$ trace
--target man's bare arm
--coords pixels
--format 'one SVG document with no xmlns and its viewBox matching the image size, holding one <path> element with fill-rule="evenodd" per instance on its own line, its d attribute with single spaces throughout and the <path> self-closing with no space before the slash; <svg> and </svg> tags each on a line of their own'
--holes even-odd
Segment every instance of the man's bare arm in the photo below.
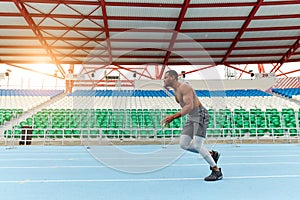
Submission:
<svg viewBox="0 0 300 200">
<path fill-rule="evenodd" d="M 190 86 L 186 85 L 182 85 L 180 89 L 180 93 L 182 94 L 183 103 L 184 105 L 180 111 L 172 115 L 166 117 L 162 122 L 166 125 L 173 121 L 175 119 L 183 116 L 191 112 L 194 108 L 193 90 Z"/>
</svg>

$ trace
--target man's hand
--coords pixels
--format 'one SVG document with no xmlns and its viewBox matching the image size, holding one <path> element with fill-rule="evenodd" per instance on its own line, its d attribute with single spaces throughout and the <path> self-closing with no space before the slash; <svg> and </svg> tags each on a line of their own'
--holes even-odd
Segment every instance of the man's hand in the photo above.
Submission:
<svg viewBox="0 0 300 200">
<path fill-rule="evenodd" d="M 173 115 L 167 115 L 169 116 L 164 116 L 166 117 L 162 120 L 161 121 L 160 123 L 162 123 L 160 124 L 166 126 L 174 120 L 174 119 Z"/>
</svg>

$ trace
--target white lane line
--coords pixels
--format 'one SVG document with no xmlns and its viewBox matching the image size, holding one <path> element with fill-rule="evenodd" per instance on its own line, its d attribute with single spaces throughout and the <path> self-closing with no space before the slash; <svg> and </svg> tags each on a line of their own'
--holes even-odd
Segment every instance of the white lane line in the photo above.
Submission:
<svg viewBox="0 0 300 200">
<path fill-rule="evenodd" d="M 18 180 L 0 180 L 0 184 L 15 183 L 21 184 L 30 183 L 75 183 L 100 182 L 153 182 L 174 181 L 186 181 L 203 180 L 203 178 L 182 177 L 179 177 L 175 178 L 152 178 L 132 179 L 51 179 L 53 180 L 42 179 L 30 180 L 32 179 Z M 300 174 L 297 174 L 293 175 L 280 175 L 260 176 L 237 176 L 225 177 L 223 178 L 227 180 L 234 179 L 271 179 L 292 178 L 300 178 Z"/>
<path fill-rule="evenodd" d="M 0 158 L 0 162 L 3 161 L 59 161 L 78 160 L 95 160 L 95 158 L 90 157 L 82 158 L 78 158 L 74 157 L 76 158 Z M 290 158 L 300 157 L 300 154 L 296 155 L 294 154 L 290 155 L 292 154 L 288 155 L 263 155 L 259 155 L 247 156 L 249 155 L 241 156 L 228 156 L 226 155 L 222 157 L 224 158 L 278 158 L 285 157 L 283 158 L 292 157 Z M 121 158 L 117 155 L 114 155 L 114 157 L 102 157 L 104 156 L 99 157 L 99 158 L 107 160 L 132 160 L 143 159 L 143 157 L 131 157 Z M 178 155 L 174 158 L 181 157 L 184 159 L 193 159 L 197 158 L 198 155 L 182 155 L 184 156 Z M 154 156 L 148 156 L 146 157 L 147 159 L 151 158 L 164 159 L 170 158 L 173 156 L 160 156 L 162 157 Z M 98 157 L 96 156 L 95 156 L 96 158 Z"/>
<path fill-rule="evenodd" d="M 0 166 L 0 169 L 49 169 L 68 168 L 108 168 L 111 166 L 103 165 L 54 165 L 52 166 Z M 156 164 L 151 165 L 147 164 L 148 165 L 137 165 L 134 163 L 127 163 L 129 164 L 119 165 L 114 165 L 111 167 L 124 167 L 131 168 L 129 167 L 135 168 L 140 167 L 142 168 L 147 167 L 187 167 L 204 166 L 208 166 L 208 164 L 207 163 L 187 164 L 176 164 L 164 165 Z M 244 165 L 300 165 L 300 162 L 270 162 L 250 163 L 244 162 L 242 163 L 224 163 L 220 164 L 223 166 Z"/>
</svg>

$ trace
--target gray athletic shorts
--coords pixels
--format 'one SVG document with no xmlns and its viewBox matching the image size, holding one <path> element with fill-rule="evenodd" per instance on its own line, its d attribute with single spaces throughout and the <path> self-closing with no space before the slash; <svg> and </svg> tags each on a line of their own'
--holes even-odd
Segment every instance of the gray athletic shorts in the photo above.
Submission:
<svg viewBox="0 0 300 200">
<path fill-rule="evenodd" d="M 194 136 L 199 136 L 205 138 L 206 136 L 206 131 L 209 121 L 209 115 L 207 109 L 204 107 L 202 106 L 195 109 L 190 113 L 188 115 L 187 121 L 182 130 L 182 134 L 190 136 L 192 139 L 193 137 Z"/>
</svg>

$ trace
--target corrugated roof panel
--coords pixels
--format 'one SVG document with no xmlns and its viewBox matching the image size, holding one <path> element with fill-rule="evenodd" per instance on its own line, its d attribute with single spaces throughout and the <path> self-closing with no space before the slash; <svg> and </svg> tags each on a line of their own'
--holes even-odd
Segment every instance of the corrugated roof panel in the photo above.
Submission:
<svg viewBox="0 0 300 200">
<path fill-rule="evenodd" d="M 110 34 L 110 38 L 113 39 L 144 39 L 142 38 L 149 39 L 163 39 L 170 40 L 172 37 L 173 32 L 142 32 L 130 31 L 126 31 L 124 32 L 118 33 L 114 33 Z M 143 30 L 142 28 L 141 31 Z M 164 28 L 163 30 L 165 30 Z"/>
<path fill-rule="evenodd" d="M 69 54 L 73 52 L 75 50 L 69 49 L 54 49 L 53 51 L 56 55 L 57 53 L 60 54 Z"/>
<path fill-rule="evenodd" d="M 197 4 L 201 3 L 206 4 L 224 3 L 239 3 L 246 2 L 250 3 L 253 2 L 257 2 L 257 0 L 191 0 L 190 3 L 191 4 Z"/>
<path fill-rule="evenodd" d="M 94 16 L 103 16 L 102 11 L 102 7 L 100 7 L 91 14 L 89 15 Z"/>
<path fill-rule="evenodd" d="M 29 13 L 41 13 L 39 12 L 43 13 L 48 14 L 57 6 L 57 3 L 52 4 L 48 3 L 26 3 L 25 6 Z"/>
<path fill-rule="evenodd" d="M 81 1 L 88 2 L 100 2 L 97 0 L 71 0 L 74 1 L 80 1 L 83 2 Z"/>
<path fill-rule="evenodd" d="M 168 42 L 162 43 L 164 42 L 157 43 L 159 42 L 111 42 L 111 47 L 116 48 L 130 48 L 134 49 L 149 48 L 163 49 L 167 49 L 169 45 L 169 43 Z"/>
<path fill-rule="evenodd" d="M 87 57 L 81 60 L 83 60 L 83 65 L 84 65 L 86 66 L 91 64 L 92 63 L 97 63 L 108 64 L 109 62 L 109 58 L 92 57 L 91 57 Z"/>
<path fill-rule="evenodd" d="M 153 13 L 155 13 L 155 17 L 163 17 L 167 18 L 174 17 L 178 17 L 180 12 L 180 8 L 172 8 L 146 7 L 131 7 L 111 6 L 107 6 L 106 8 L 108 17 L 109 16 L 127 16 L 146 17 L 154 17 Z"/>
<path fill-rule="evenodd" d="M 75 40 L 77 41 L 73 40 L 64 40 L 66 41 L 70 44 L 74 46 L 80 47 L 81 46 L 87 42 L 88 41 L 79 41 Z"/>
<path fill-rule="evenodd" d="M 125 21 L 121 20 L 119 21 L 113 20 L 108 22 L 108 27 L 111 28 L 124 28 L 128 29 L 133 28 L 162 28 L 171 29 L 175 29 L 176 23 L 176 22 L 157 21 L 133 21 L 135 20 L 129 21 Z"/>
<path fill-rule="evenodd" d="M 33 48 L 6 48 L 4 49 L 0 49 L 0 55 L 1 53 L 10 54 L 45 54 L 46 57 L 46 53 L 44 49 L 42 48 L 38 48 L 40 49 L 36 48 L 32 49 Z"/>
<path fill-rule="evenodd" d="M 99 30 L 100 31 L 77 31 L 83 34 L 88 37 L 93 38 L 97 36 L 97 38 L 106 38 L 106 37 L 103 31 Z"/>
<path fill-rule="evenodd" d="M 70 44 L 65 42 L 65 41 L 60 40 L 56 40 L 52 39 L 54 40 L 46 40 L 46 42 L 50 45 L 55 47 L 56 46 L 72 46 Z"/>
<path fill-rule="evenodd" d="M 285 54 L 285 52 L 289 49 L 266 49 L 268 50 L 264 49 L 259 49 L 255 50 L 233 50 L 231 54 L 232 55 L 237 55 L 254 54 Z"/>
<path fill-rule="evenodd" d="M 100 48 L 102 49 L 96 48 L 94 49 L 86 52 L 88 53 L 87 57 L 92 57 L 90 58 L 95 57 L 102 55 L 100 56 L 107 55 L 108 55 L 108 52 L 106 48 Z"/>
<path fill-rule="evenodd" d="M 112 60 L 115 62 L 121 62 L 132 63 L 134 64 L 136 62 L 141 62 L 145 64 L 150 63 L 163 63 L 163 59 L 157 59 L 141 58 L 119 58 Z"/>
<path fill-rule="evenodd" d="M 213 64 L 216 62 L 219 62 L 223 59 L 219 58 L 221 59 L 215 58 L 217 59 L 207 58 L 170 58 L 169 61 L 171 63 L 185 63 L 187 62 L 191 64 L 191 65 L 195 65 L 200 62 Z"/>
<path fill-rule="evenodd" d="M 224 8 L 220 7 L 213 8 L 215 7 L 201 8 L 189 8 L 185 16 L 186 18 L 205 17 L 223 17 L 242 16 L 248 16 L 251 11 L 253 7 L 249 6 L 245 7 L 228 7 Z"/>
<path fill-rule="evenodd" d="M 229 42 L 198 42 L 197 46 L 196 47 L 198 46 L 199 48 L 199 46 L 203 48 L 214 47 L 231 47 L 229 46 L 233 43 Z M 175 43 L 174 48 L 195 48 L 195 44 L 189 43 Z"/>
<path fill-rule="evenodd" d="M 225 55 L 227 51 L 210 51 L 202 50 L 205 52 L 191 51 L 173 51 L 171 52 L 180 56 L 192 56 L 207 55 L 209 56 L 214 55 Z"/>
<path fill-rule="evenodd" d="M 62 23 L 64 26 L 71 27 L 75 26 L 77 23 L 81 21 L 81 19 L 77 18 L 79 19 L 73 18 L 52 18 L 54 19 L 60 23 Z"/>
<path fill-rule="evenodd" d="M 120 56 L 124 55 L 129 56 L 165 56 L 166 54 L 166 52 L 164 51 L 126 51 L 114 50 L 113 53 L 114 56 Z"/>
<path fill-rule="evenodd" d="M 82 21 L 77 25 L 75 26 L 78 27 L 82 27 L 95 28 L 99 28 L 99 26 L 103 26 L 103 20 L 93 20 L 93 21 L 86 19 L 85 19 Z"/>
<path fill-rule="evenodd" d="M 287 15 L 296 14 L 300 14 L 300 4 L 285 5 L 281 4 L 282 5 L 270 6 L 261 6 L 259 10 L 257 11 L 256 16 L 260 16 L 275 15 Z"/>
<path fill-rule="evenodd" d="M 83 55 L 88 56 L 89 54 L 89 53 L 80 49 L 76 50 L 72 52 L 72 56 L 75 55 L 73 56 L 79 55 Z M 64 53 L 65 53 L 65 52 L 64 51 Z"/>
<path fill-rule="evenodd" d="M 281 19 L 263 20 L 252 20 L 249 25 L 248 28 L 266 27 L 282 27 L 295 26 L 299 26 L 300 24 L 300 19 L 298 18 L 290 18 L 288 19 Z"/>
<path fill-rule="evenodd" d="M 277 56 L 273 57 L 269 56 L 270 57 L 251 57 L 235 58 L 229 57 L 227 60 L 228 63 L 233 62 L 239 62 L 243 63 L 250 62 L 264 62 L 271 61 L 280 60 L 281 58 L 281 56 Z"/>
<path fill-rule="evenodd" d="M 1 29 L 1 33 L 0 35 L 3 36 L 35 36 L 35 35 L 32 31 L 31 29 Z"/>
<path fill-rule="evenodd" d="M 235 21 L 184 21 L 182 24 L 181 29 L 198 29 L 196 28 L 203 29 L 224 29 L 235 28 L 240 29 L 244 23 L 245 22 L 241 20 L 237 20 Z"/>
<path fill-rule="evenodd" d="M 0 13 L 19 13 L 19 10 L 18 9 L 13 2 L 0 2 Z"/>
<path fill-rule="evenodd" d="M 58 37 L 62 36 L 66 31 L 67 30 L 49 30 L 45 31 L 41 31 L 42 35 L 45 37 L 54 37 L 52 36 Z"/>
<path fill-rule="evenodd" d="M 291 45 L 296 41 L 294 40 L 275 40 L 271 41 L 267 41 L 259 42 L 261 41 L 245 42 L 238 42 L 236 46 L 237 47 L 248 47 L 252 46 L 256 47 L 265 46 L 280 46 Z"/>
<path fill-rule="evenodd" d="M 152 3 L 167 4 L 181 4 L 185 1 L 183 0 L 106 0 L 106 2 L 116 2 L 125 3 L 123 2 L 130 3 Z"/>
<path fill-rule="evenodd" d="M 292 55 L 289 60 L 297 59 L 298 61 L 300 59 L 300 55 L 299 54 L 297 55 Z M 298 62 L 297 66 L 300 67 L 300 64 Z M 299 68 L 298 67 L 298 69 L 299 69 Z"/>
<path fill-rule="evenodd" d="M 228 52 L 226 51 L 208 51 L 206 52 L 210 55 L 224 55 Z"/>
<path fill-rule="evenodd" d="M 47 18 L 41 22 L 40 26 L 58 26 L 59 27 L 64 26 L 64 25 L 50 18 Z"/>
<path fill-rule="evenodd" d="M 237 33 L 235 32 L 198 32 L 196 33 L 182 33 L 184 34 L 188 37 L 195 39 L 234 39 L 236 37 Z"/>
<path fill-rule="evenodd" d="M 1 25 L 17 25 L 26 26 L 28 25 L 26 21 L 23 17 L 1 17 L 0 24 Z"/>
<path fill-rule="evenodd" d="M 33 20 L 36 25 L 39 25 L 42 21 L 43 20 L 45 19 L 41 17 L 32 17 Z"/>
<path fill-rule="evenodd" d="M 88 15 L 93 12 L 97 12 L 98 14 L 102 14 L 101 7 L 95 11 L 95 10 L 98 6 L 91 5 L 87 6 L 78 5 L 70 4 L 69 5 L 70 7 L 74 9 L 78 12 L 84 15 Z M 98 12 L 101 11 L 101 13 Z M 100 6 L 100 3 L 99 4 Z"/>
<path fill-rule="evenodd" d="M 255 38 L 272 37 L 284 37 L 295 36 L 299 36 L 300 34 L 300 29 L 298 30 L 289 30 L 271 31 L 267 31 L 249 32 L 244 32 L 244 35 L 243 33 L 242 38 Z"/>
<path fill-rule="evenodd" d="M 21 45 L 19 46 L 28 45 L 37 46 L 41 46 L 39 41 L 37 40 L 33 40 L 29 39 L 31 40 L 16 39 L 10 40 L 6 39 L 4 40 L 0 39 L 0 44 L 4 46 L 9 45 L 13 46 L 16 45 Z"/>
<path fill-rule="evenodd" d="M 71 37 L 74 38 L 72 37 L 77 38 L 84 38 L 86 37 L 81 34 L 75 31 L 69 31 L 63 36 L 67 37 Z"/>
<path fill-rule="evenodd" d="M 89 47 L 100 48 L 104 48 L 98 44 L 98 43 L 93 41 L 89 41 L 88 43 L 83 46 L 85 47 Z"/>
<path fill-rule="evenodd" d="M 35 57 L 29 56 L 20 56 L 14 57 L 10 56 L 6 57 L 5 56 L 0 58 L 3 60 L 7 60 L 6 61 L 14 63 L 15 62 L 29 62 L 27 61 L 32 62 L 43 63 L 47 63 L 51 62 L 51 58 L 50 60 L 49 56 L 33 56 Z"/>
<path fill-rule="evenodd" d="M 62 4 L 60 4 L 55 8 L 56 9 L 52 11 L 51 14 L 58 14 L 73 15 L 78 15 L 78 13 L 74 11 L 74 10 L 70 8 L 66 5 Z M 83 7 L 82 5 L 81 7 Z"/>
</svg>

